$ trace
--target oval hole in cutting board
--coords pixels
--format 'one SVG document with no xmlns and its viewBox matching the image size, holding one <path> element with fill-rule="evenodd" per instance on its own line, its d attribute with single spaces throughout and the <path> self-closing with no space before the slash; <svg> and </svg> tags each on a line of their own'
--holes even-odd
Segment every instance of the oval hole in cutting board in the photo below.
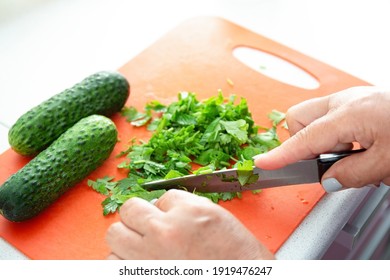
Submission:
<svg viewBox="0 0 390 280">
<path fill-rule="evenodd" d="M 233 56 L 252 69 L 266 76 L 284 83 L 305 89 L 315 89 L 319 87 L 319 82 L 311 75 L 299 67 L 281 58 L 254 48 L 246 47 L 236 47 L 233 51 Z"/>
</svg>

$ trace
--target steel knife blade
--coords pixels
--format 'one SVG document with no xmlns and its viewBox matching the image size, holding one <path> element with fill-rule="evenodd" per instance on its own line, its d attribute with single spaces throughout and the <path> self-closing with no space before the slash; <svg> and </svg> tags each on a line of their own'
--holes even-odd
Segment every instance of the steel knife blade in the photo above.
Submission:
<svg viewBox="0 0 390 280">
<path fill-rule="evenodd" d="M 156 180 L 145 183 L 141 186 L 147 190 L 169 189 L 173 188 L 207 193 L 212 192 L 240 192 L 248 190 L 254 190 L 292 185 L 304 184 L 320 182 L 322 176 L 334 163 L 343 158 L 352 154 L 364 151 L 365 150 L 355 150 L 339 153 L 323 154 L 316 158 L 297 162 L 275 170 L 264 170 L 253 166 L 253 174 L 257 180 L 251 180 L 251 183 L 242 185 L 238 179 L 240 172 L 237 168 L 218 170 L 211 173 L 198 175 L 193 174 L 171 179 Z"/>
</svg>

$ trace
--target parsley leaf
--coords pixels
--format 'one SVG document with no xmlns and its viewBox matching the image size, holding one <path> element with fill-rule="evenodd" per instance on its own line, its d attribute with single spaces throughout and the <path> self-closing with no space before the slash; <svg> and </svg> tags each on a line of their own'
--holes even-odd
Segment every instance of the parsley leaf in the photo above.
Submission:
<svg viewBox="0 0 390 280">
<path fill-rule="evenodd" d="M 91 180 L 88 180 L 87 182 L 88 186 L 92 187 L 94 190 L 104 195 L 108 195 L 110 190 L 111 190 L 115 187 L 117 183 L 115 182 L 109 182 L 115 178 L 113 177 L 106 176 L 103 178 L 99 179 L 98 178 L 96 182 Z"/>
<path fill-rule="evenodd" d="M 244 185 L 250 184 L 257 181 L 259 177 L 258 175 L 253 173 L 253 161 L 251 160 L 245 160 L 241 162 L 239 162 L 237 163 L 237 167 L 238 181 L 240 182 L 241 186 L 246 186 Z"/>
<path fill-rule="evenodd" d="M 241 145 L 247 142 L 248 138 L 248 125 L 245 120 L 240 119 L 236 121 L 222 121 L 220 122 L 227 132 L 229 134 L 238 141 L 238 144 Z"/>
<path fill-rule="evenodd" d="M 270 111 L 272 112 L 268 114 L 268 118 L 272 121 L 274 126 L 277 126 L 281 121 L 285 119 L 286 115 L 286 114 L 274 109 L 274 110 Z"/>
</svg>

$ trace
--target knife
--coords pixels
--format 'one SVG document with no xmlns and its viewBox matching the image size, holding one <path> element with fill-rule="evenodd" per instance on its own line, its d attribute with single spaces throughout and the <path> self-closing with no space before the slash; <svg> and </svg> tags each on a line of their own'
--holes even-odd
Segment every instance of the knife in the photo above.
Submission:
<svg viewBox="0 0 390 280">
<path fill-rule="evenodd" d="M 198 175 L 193 174 L 175 178 L 158 180 L 143 183 L 142 187 L 149 191 L 163 189 L 179 188 L 192 192 L 194 191 L 207 193 L 212 192 L 240 192 L 248 190 L 256 190 L 268 188 L 320 182 L 323 174 L 337 161 L 350 155 L 364 151 L 364 149 L 358 149 L 339 153 L 323 154 L 316 158 L 307 160 L 302 160 L 279 169 L 273 170 L 264 170 L 253 166 L 253 175 L 256 180 L 251 180 L 251 183 L 242 185 L 238 179 L 240 172 L 237 168 L 218 170 L 211 173 Z"/>
</svg>

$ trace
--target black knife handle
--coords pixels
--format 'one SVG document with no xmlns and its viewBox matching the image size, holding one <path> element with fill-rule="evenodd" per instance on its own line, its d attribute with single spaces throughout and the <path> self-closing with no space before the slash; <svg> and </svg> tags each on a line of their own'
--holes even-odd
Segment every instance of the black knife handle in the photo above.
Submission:
<svg viewBox="0 0 390 280">
<path fill-rule="evenodd" d="M 319 180 L 321 182 L 322 177 L 325 172 L 336 162 L 341 159 L 356 153 L 359 153 L 365 151 L 365 149 L 359 149 L 355 150 L 347 151 L 339 153 L 324 154 L 320 155 L 320 156 L 317 161 L 318 166 L 318 170 Z"/>
</svg>

